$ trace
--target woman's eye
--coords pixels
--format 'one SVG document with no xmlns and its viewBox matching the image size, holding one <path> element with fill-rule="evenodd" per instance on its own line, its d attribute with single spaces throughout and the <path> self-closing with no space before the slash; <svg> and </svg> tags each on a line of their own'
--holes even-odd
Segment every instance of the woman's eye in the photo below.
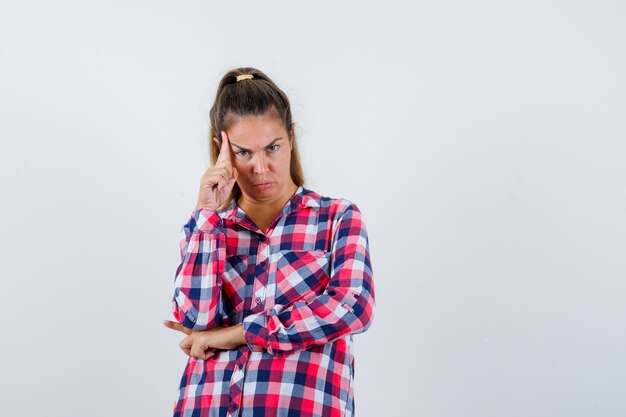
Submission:
<svg viewBox="0 0 626 417">
<path fill-rule="evenodd" d="M 248 155 L 248 151 L 245 151 L 241 150 L 243 151 L 238 151 L 236 154 L 239 156 L 244 157 Z"/>
<path fill-rule="evenodd" d="M 280 147 L 279 145 L 271 145 L 267 148 L 270 152 L 274 152 L 277 151 Z"/>
</svg>

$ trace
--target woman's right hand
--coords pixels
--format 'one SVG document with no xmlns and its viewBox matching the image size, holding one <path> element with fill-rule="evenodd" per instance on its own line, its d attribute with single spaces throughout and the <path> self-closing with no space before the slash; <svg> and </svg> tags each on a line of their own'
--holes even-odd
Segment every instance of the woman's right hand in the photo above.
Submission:
<svg viewBox="0 0 626 417">
<path fill-rule="evenodd" d="M 226 131 L 221 131 L 222 141 L 219 155 L 215 164 L 206 170 L 201 180 L 198 201 L 195 210 L 203 208 L 207 208 L 214 211 L 224 203 L 230 194 L 238 176 L 236 168 L 232 165 L 230 145 Z M 217 137 L 212 139 L 219 143 Z"/>
</svg>

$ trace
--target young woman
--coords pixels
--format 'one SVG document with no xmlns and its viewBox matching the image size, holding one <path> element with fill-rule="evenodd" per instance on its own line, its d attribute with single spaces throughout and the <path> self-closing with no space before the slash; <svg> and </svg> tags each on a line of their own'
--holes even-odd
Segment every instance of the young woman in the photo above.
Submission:
<svg viewBox="0 0 626 417">
<path fill-rule="evenodd" d="M 354 415 L 354 364 L 352 335 L 364 332 L 373 323 L 374 289 L 366 229 L 357 206 L 347 200 L 324 197 L 305 187 L 289 102 L 285 94 L 262 72 L 253 68 L 237 68 L 226 73 L 220 82 L 211 114 L 210 149 L 212 165 L 202 176 L 197 205 L 182 230 L 181 262 L 176 271 L 173 310 L 176 321 L 166 321 L 165 326 L 186 333 L 179 346 L 189 357 L 180 385 L 174 416 L 236 416 L 251 417 L 296 416 L 337 417 Z"/>
</svg>

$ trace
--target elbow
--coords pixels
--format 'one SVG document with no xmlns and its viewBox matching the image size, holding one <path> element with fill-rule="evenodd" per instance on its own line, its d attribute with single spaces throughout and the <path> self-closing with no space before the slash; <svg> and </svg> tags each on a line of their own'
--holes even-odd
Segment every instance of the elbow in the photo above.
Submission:
<svg viewBox="0 0 626 417">
<path fill-rule="evenodd" d="M 362 333 L 369 329 L 373 323 L 374 311 L 374 307 L 375 305 L 373 296 L 366 292 L 352 292 L 349 296 L 349 301 L 342 304 L 342 305 L 349 313 L 351 334 L 357 334 Z"/>
<path fill-rule="evenodd" d="M 373 322 L 373 317 L 374 317 L 372 309 L 361 309 L 361 312 L 353 311 L 353 314 L 355 314 L 355 318 L 353 327 L 355 327 L 354 334 L 362 333 L 368 330 L 371 326 Z"/>
<path fill-rule="evenodd" d="M 179 308 L 175 307 L 173 310 L 173 314 L 177 321 L 190 330 L 199 331 L 207 330 L 214 327 L 217 327 L 217 320 L 208 320 L 199 316 L 194 312 L 196 310 L 186 310 Z"/>
<path fill-rule="evenodd" d="M 203 323 L 197 320 L 197 316 L 194 312 L 194 310 L 185 309 L 180 307 L 175 301 L 172 308 L 172 312 L 175 319 L 185 327 L 191 330 L 207 330 L 207 323 Z"/>
<path fill-rule="evenodd" d="M 191 303 L 187 302 L 187 300 L 180 300 L 177 296 L 172 303 L 172 312 L 177 321 L 187 328 L 200 331 L 209 329 L 217 326 L 219 321 L 216 314 L 211 314 L 207 312 L 201 312 Z"/>
<path fill-rule="evenodd" d="M 174 316 L 178 322 L 182 324 L 185 327 L 191 330 L 205 330 L 207 326 L 204 326 L 196 321 L 194 321 L 193 316 L 182 310 L 178 309 L 174 311 Z"/>
<path fill-rule="evenodd" d="M 373 315 L 371 312 L 365 319 L 361 321 L 362 323 L 362 325 L 360 333 L 362 333 L 368 330 L 371 326 L 373 322 Z"/>
</svg>

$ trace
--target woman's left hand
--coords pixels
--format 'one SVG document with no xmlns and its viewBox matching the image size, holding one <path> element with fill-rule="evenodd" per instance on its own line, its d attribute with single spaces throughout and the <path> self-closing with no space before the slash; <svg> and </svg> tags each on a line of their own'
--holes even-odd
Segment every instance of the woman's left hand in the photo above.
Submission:
<svg viewBox="0 0 626 417">
<path fill-rule="evenodd" d="M 217 327 L 203 331 L 194 331 L 183 326 L 177 322 L 168 320 L 164 320 L 164 325 L 171 329 L 179 331 L 187 335 L 179 344 L 182 350 L 189 356 L 205 360 L 211 357 L 217 348 L 225 350 L 234 349 L 242 345 L 246 344 L 242 324 L 228 327 Z"/>
</svg>

